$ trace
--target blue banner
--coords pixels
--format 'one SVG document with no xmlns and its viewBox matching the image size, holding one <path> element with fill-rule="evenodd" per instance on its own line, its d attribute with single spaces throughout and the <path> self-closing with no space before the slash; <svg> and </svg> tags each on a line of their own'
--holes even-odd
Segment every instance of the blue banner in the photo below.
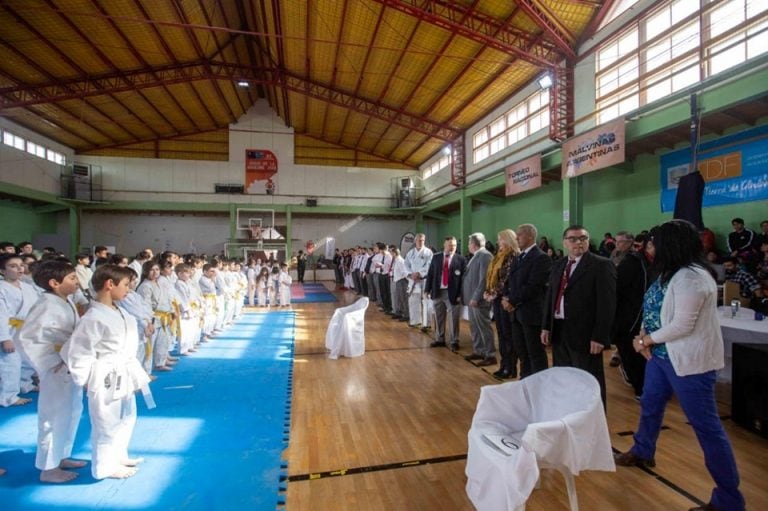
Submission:
<svg viewBox="0 0 768 511">
<path fill-rule="evenodd" d="M 698 167 L 705 181 L 703 207 L 760 200 L 768 200 L 768 126 L 761 126 L 699 145 L 698 160 Z M 660 159 L 661 167 L 661 212 L 669 212 L 674 210 L 678 182 L 681 177 L 689 173 L 691 161 L 691 153 L 689 148 L 664 154 Z"/>
</svg>

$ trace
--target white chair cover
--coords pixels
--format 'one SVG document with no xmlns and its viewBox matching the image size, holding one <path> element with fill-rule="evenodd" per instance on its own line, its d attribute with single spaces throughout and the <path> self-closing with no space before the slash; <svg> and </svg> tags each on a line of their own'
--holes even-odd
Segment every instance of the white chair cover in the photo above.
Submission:
<svg viewBox="0 0 768 511">
<path fill-rule="evenodd" d="M 505 511 L 523 508 L 539 478 L 539 467 L 556 468 L 566 477 L 572 509 L 579 509 L 571 476 L 578 475 L 581 470 L 616 471 L 598 383 L 592 375 L 580 369 L 561 367 L 554 367 L 530 376 L 520 381 L 483 387 L 468 436 L 469 444 L 466 472 L 468 479 L 466 490 L 471 501 L 479 511 Z M 509 436 L 520 441 L 520 448 L 508 457 L 490 446 L 483 438 L 483 434 Z"/>
<path fill-rule="evenodd" d="M 363 355 L 365 351 L 365 345 L 364 326 L 365 312 L 369 304 L 369 298 L 363 297 L 351 305 L 336 309 L 327 329 L 325 346 L 330 351 L 329 358 L 336 359 L 340 356 L 349 357 L 358 357 Z"/>
</svg>

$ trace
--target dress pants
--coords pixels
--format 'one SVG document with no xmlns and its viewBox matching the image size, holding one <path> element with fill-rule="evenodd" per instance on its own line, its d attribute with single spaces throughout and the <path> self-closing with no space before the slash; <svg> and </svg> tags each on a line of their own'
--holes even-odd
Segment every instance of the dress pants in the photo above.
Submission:
<svg viewBox="0 0 768 511">
<path fill-rule="evenodd" d="M 459 329 L 461 310 L 461 304 L 452 304 L 449 299 L 448 289 L 438 291 L 436 295 L 432 300 L 436 318 L 436 341 L 441 342 L 448 342 L 451 344 L 459 344 Z M 450 328 L 449 335 L 450 341 L 446 341 L 446 320 L 448 320 Z"/>
<path fill-rule="evenodd" d="M 546 351 L 540 339 L 541 326 L 522 323 L 518 317 L 518 313 L 514 312 L 510 314 L 510 321 L 511 335 L 515 352 L 520 359 L 520 377 L 524 378 L 534 373 L 544 370 L 548 368 L 548 361 Z"/>
<path fill-rule="evenodd" d="M 497 331 L 500 359 L 500 370 L 506 372 L 512 377 L 517 377 L 517 355 L 514 349 L 511 330 L 511 319 L 509 313 L 506 312 L 501 305 L 501 298 L 497 297 L 493 302 L 493 313 Z"/>
<path fill-rule="evenodd" d="M 390 283 L 390 279 L 388 274 L 378 273 L 379 284 L 380 302 L 385 312 L 388 312 L 392 310 L 391 296 Z"/>
<path fill-rule="evenodd" d="M 641 403 L 641 415 L 638 429 L 634 436 L 635 444 L 631 449 L 634 454 L 643 459 L 650 459 L 654 457 L 658 438 L 666 405 L 674 392 L 688 420 L 692 426 L 703 451 L 705 464 L 716 485 L 711 494 L 710 503 L 717 509 L 732 511 L 744 511 L 745 501 L 739 490 L 739 476 L 731 445 L 725 432 L 718 414 L 714 393 L 716 375 L 714 371 L 680 377 L 675 372 L 670 360 L 660 358 L 654 355 L 646 365 L 645 381 Z"/>
<path fill-rule="evenodd" d="M 490 358 L 495 356 L 495 351 L 494 340 L 492 331 L 490 314 L 491 306 L 487 302 L 483 302 L 483 304 L 476 307 L 469 306 L 468 311 L 473 352 L 486 358 Z"/>
<path fill-rule="evenodd" d="M 622 334 L 615 335 L 613 341 L 617 348 L 621 359 L 621 364 L 628 379 L 632 385 L 636 396 L 640 396 L 643 390 L 645 375 L 645 371 L 646 361 L 644 357 L 635 351 L 632 345 L 632 341 L 635 336 L 631 333 Z"/>
<path fill-rule="evenodd" d="M 409 314 L 408 298 L 407 293 L 408 281 L 405 277 L 395 283 L 395 294 L 397 298 L 396 303 L 397 303 L 395 312 L 408 320 Z"/>
<path fill-rule="evenodd" d="M 562 367 L 573 367 L 585 370 L 591 374 L 597 379 L 600 386 L 601 396 L 603 403 L 605 409 L 606 405 L 606 388 L 603 361 L 603 353 L 594 355 L 590 353 L 590 339 L 585 340 L 586 345 L 575 347 L 567 344 L 563 338 L 563 331 L 569 328 L 568 321 L 555 319 L 551 336 L 553 359 L 553 366 Z"/>
</svg>

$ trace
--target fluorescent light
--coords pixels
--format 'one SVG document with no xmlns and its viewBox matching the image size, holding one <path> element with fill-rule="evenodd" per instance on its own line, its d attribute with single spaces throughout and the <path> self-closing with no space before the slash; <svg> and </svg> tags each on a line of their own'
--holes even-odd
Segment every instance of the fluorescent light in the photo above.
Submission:
<svg viewBox="0 0 768 511">
<path fill-rule="evenodd" d="M 551 75 L 547 73 L 543 75 L 538 79 L 538 83 L 541 89 L 545 89 L 549 88 L 553 85 L 553 81 Z"/>
<path fill-rule="evenodd" d="M 442 149 L 442 153 L 447 156 L 451 154 L 451 148 L 450 146 L 446 146 Z"/>
<path fill-rule="evenodd" d="M 238 81 L 237 84 L 238 87 L 247 88 L 249 87 L 249 82 L 245 81 Z"/>
</svg>

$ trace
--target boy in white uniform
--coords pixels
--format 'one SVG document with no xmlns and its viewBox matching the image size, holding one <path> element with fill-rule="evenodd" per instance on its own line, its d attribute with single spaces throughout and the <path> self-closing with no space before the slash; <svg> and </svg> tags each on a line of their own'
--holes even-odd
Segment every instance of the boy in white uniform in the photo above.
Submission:
<svg viewBox="0 0 768 511">
<path fill-rule="evenodd" d="M 204 305 L 203 314 L 203 340 L 214 333 L 217 317 L 217 298 L 215 282 L 216 274 L 216 268 L 210 264 L 205 264 L 202 269 L 203 274 L 198 281 Z"/>
<path fill-rule="evenodd" d="M 76 275 L 79 282 L 79 286 L 82 292 L 87 296 L 89 296 L 89 288 L 90 280 L 92 277 L 93 272 L 90 266 L 90 256 L 87 254 L 78 254 L 77 256 Z"/>
<path fill-rule="evenodd" d="M 278 280 L 279 281 L 280 305 L 283 306 L 290 307 L 291 303 L 291 291 L 292 279 L 288 272 L 288 265 L 284 262 L 280 264 L 280 272 Z"/>
<path fill-rule="evenodd" d="M 194 348 L 196 342 L 200 336 L 200 319 L 193 307 L 194 299 L 193 291 L 190 281 L 192 274 L 192 267 L 183 263 L 178 265 L 174 268 L 178 278 L 175 285 L 178 302 L 179 324 L 180 333 L 179 338 L 179 350 L 181 355 L 186 355 L 190 352 L 196 351 Z"/>
<path fill-rule="evenodd" d="M 132 477 L 136 472 L 138 465 L 143 459 L 130 459 L 127 449 L 136 421 L 136 405 L 134 393 L 140 389 L 144 394 L 149 406 L 153 406 L 147 384 L 151 380 L 136 358 L 138 335 L 136 323 L 132 317 L 113 303 L 124 299 L 130 288 L 132 270 L 105 263 L 96 270 L 92 279 L 92 285 L 96 292 L 96 299 L 78 324 L 70 339 L 64 344 L 61 353 L 75 383 L 82 386 L 87 384 L 88 405 L 91 423 L 92 465 L 92 474 L 95 479 Z"/>
<path fill-rule="evenodd" d="M 34 276 L 35 283 L 45 291 L 31 309 L 17 337 L 17 347 L 40 376 L 38 411 L 38 434 L 35 467 L 41 471 L 40 480 L 44 482 L 61 483 L 73 480 L 79 475 L 66 468 L 82 468 L 87 463 L 70 459 L 77 429 L 82 413 L 82 387 L 75 384 L 59 354 L 63 345 L 70 337 L 79 319 L 75 305 L 70 298 L 80 286 L 74 267 L 67 261 L 52 260 L 40 263 L 35 269 Z"/>
<path fill-rule="evenodd" d="M 153 311 L 151 307 L 135 289 L 138 284 L 138 275 L 134 273 L 131 277 L 130 289 L 126 297 L 116 304 L 126 310 L 129 314 L 135 318 L 139 335 L 139 345 L 137 349 L 137 358 L 148 373 L 152 370 L 152 358 L 153 340 L 155 331 Z M 129 269 L 134 270 L 129 264 Z"/>
<path fill-rule="evenodd" d="M 23 263 L 21 258 L 12 254 L 0 254 L 0 271 L 4 278 L 0 283 L 0 406 L 6 407 L 24 405 L 30 403 L 31 399 L 19 397 L 19 393 L 26 393 L 36 390 L 31 378 L 32 370 L 22 372 L 22 360 L 20 355 L 16 350 L 14 338 L 21 327 L 29 311 L 36 302 L 39 295 L 34 286 L 21 281 L 24 271 Z"/>
</svg>

